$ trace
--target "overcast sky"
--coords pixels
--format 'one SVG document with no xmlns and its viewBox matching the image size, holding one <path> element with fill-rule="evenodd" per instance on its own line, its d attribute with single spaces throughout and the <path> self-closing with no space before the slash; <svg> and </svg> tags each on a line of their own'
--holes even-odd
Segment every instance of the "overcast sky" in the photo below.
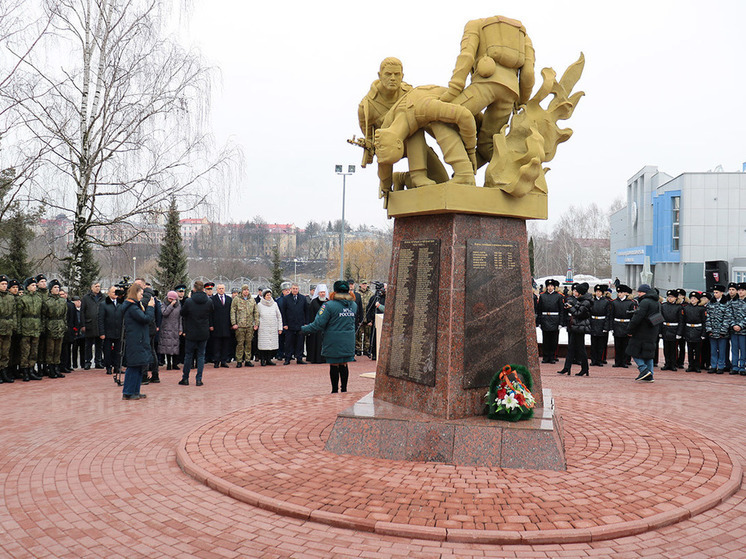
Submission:
<svg viewBox="0 0 746 559">
<path fill-rule="evenodd" d="M 553 67 L 559 76 L 583 51 L 586 59 L 585 70 L 576 88 L 587 93 L 566 125 L 574 130 L 573 138 L 559 147 L 548 176 L 550 225 L 571 204 L 593 203 L 607 207 L 615 197 L 625 196 L 626 180 L 647 164 L 675 176 L 684 172 L 706 171 L 721 165 L 727 171 L 740 171 L 746 158 L 746 112 L 744 108 L 746 35 L 746 1 L 654 1 L 602 2 L 594 1 L 455 2 L 446 10 L 431 2 L 378 1 L 374 2 L 258 2 L 243 0 L 196 0 L 189 24 L 189 39 L 221 73 L 212 101 L 212 125 L 218 143 L 231 139 L 244 149 L 245 171 L 219 218 L 223 221 L 244 221 L 258 214 L 269 222 L 293 222 L 302 227 L 309 220 L 336 220 L 341 216 L 342 178 L 334 174 L 334 164 L 357 164 L 358 172 L 347 179 L 346 216 L 354 224 L 385 225 L 387 220 L 379 198 L 376 164 L 360 169 L 361 149 L 344 142 L 354 134 L 360 135 L 356 107 L 375 79 L 381 59 L 393 55 L 403 60 L 405 80 L 414 86 L 428 84 L 448 85 L 466 21 L 501 14 L 523 21 L 536 50 L 537 83 L 541 67 Z"/>
</svg>

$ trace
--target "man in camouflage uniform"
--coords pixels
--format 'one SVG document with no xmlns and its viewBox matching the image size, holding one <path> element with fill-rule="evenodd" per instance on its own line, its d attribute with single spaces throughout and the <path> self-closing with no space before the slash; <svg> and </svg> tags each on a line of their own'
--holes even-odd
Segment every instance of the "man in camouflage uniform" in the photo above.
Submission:
<svg viewBox="0 0 746 559">
<path fill-rule="evenodd" d="M 359 355 L 364 354 L 370 357 L 370 353 L 369 349 L 370 345 L 370 338 L 372 330 L 372 323 L 363 322 L 357 330 L 356 341 L 356 354 Z M 365 320 L 365 314 L 370 300 L 373 294 L 368 287 L 368 281 L 364 279 L 360 284 L 359 292 L 362 301 L 363 321 Z"/>
<path fill-rule="evenodd" d="M 11 337 L 10 354 L 9 372 L 13 378 L 18 379 L 22 378 L 20 371 L 20 336 L 17 313 L 20 295 L 19 296 L 20 282 L 16 279 L 10 279 L 8 285 L 8 293 L 14 302 L 14 312 L 13 333 Z"/>
<path fill-rule="evenodd" d="M 235 331 L 237 345 L 236 346 L 236 356 L 237 368 L 241 368 L 244 361 L 249 368 L 254 366 L 251 360 L 251 355 L 252 341 L 254 337 L 254 331 L 258 329 L 259 317 L 259 312 L 254 298 L 250 296 L 249 285 L 243 285 L 241 289 L 241 293 L 240 297 L 233 298 L 230 311 L 231 328 Z"/>
<path fill-rule="evenodd" d="M 60 369 L 60 359 L 63 339 L 67 329 L 66 316 L 67 318 L 67 301 L 60 296 L 60 284 L 58 280 L 52 280 L 49 285 L 49 293 L 43 302 L 42 313 L 44 328 L 46 335 L 46 345 L 47 375 L 51 378 L 65 378 Z"/>
<path fill-rule="evenodd" d="M 39 338 L 37 360 L 37 374 L 40 376 L 48 375 L 48 362 L 46 358 L 46 341 L 47 337 L 45 327 L 42 319 L 42 326 Z M 43 274 L 38 274 L 35 279 L 36 281 L 36 296 L 41 298 L 43 310 L 43 304 L 48 296 L 47 279 Z"/>
<path fill-rule="evenodd" d="M 24 382 L 31 380 L 41 380 L 42 378 L 33 371 L 37 359 L 39 338 L 42 330 L 41 314 L 42 308 L 42 298 L 36 294 L 36 278 L 30 277 L 24 283 L 24 292 L 18 302 L 17 308 L 19 331 L 21 336 L 20 345 L 20 364 Z"/>
<path fill-rule="evenodd" d="M 15 379 L 9 374 L 9 369 L 11 340 L 16 324 L 16 319 L 15 298 L 8 291 L 8 278 L 4 275 L 0 275 L 0 383 L 13 383 Z"/>
</svg>

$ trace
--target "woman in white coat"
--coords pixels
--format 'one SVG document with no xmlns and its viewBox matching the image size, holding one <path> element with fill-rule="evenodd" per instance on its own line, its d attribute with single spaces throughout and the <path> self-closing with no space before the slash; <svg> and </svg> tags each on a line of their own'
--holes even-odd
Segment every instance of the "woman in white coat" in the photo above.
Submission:
<svg viewBox="0 0 746 559">
<path fill-rule="evenodd" d="M 282 315 L 277 304 L 273 299 L 271 290 L 265 289 L 262 293 L 261 299 L 258 305 L 259 316 L 258 337 L 257 335 L 259 353 L 261 362 L 261 366 L 269 365 L 274 366 L 275 364 L 272 360 L 272 356 L 276 353 L 279 346 L 279 334 L 282 333 L 283 327 Z"/>
</svg>

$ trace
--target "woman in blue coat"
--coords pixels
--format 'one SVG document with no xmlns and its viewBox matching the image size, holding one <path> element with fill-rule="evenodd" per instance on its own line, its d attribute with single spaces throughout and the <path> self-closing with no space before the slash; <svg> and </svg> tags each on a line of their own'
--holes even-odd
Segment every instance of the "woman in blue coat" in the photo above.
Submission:
<svg viewBox="0 0 746 559">
<path fill-rule="evenodd" d="M 154 319 L 155 309 L 155 302 L 153 296 L 149 299 L 147 308 L 143 308 L 141 301 L 143 297 L 143 288 L 137 283 L 130 286 L 122 311 L 125 335 L 125 344 L 124 353 L 127 367 L 123 387 L 123 400 L 134 400 L 143 399 L 147 395 L 139 393 L 144 368 L 149 365 L 151 358 L 151 352 L 149 328 L 150 322 Z"/>
<path fill-rule="evenodd" d="M 349 293 L 349 284 L 345 281 L 337 281 L 334 285 L 334 291 L 330 299 L 322 305 L 312 323 L 301 327 L 301 331 L 306 334 L 324 332 L 321 354 L 330 365 L 330 376 L 333 394 L 339 391 L 338 385 L 341 379 L 341 392 L 346 392 L 349 373 L 347 362 L 354 361 L 355 347 L 355 319 L 357 308 L 354 296 Z"/>
</svg>

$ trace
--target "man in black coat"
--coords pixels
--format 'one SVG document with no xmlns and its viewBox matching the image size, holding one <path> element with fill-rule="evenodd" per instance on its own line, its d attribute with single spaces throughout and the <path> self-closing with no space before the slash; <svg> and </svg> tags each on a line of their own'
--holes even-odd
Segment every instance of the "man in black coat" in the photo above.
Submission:
<svg viewBox="0 0 746 559">
<path fill-rule="evenodd" d="M 106 299 L 99 305 L 98 320 L 98 330 L 99 336 L 103 343 L 103 352 L 104 364 L 107 374 L 118 373 L 120 365 L 122 324 L 123 318 L 123 309 L 122 305 L 124 298 L 124 294 L 120 291 L 122 297 L 117 298 L 117 286 L 110 286 Z"/>
<path fill-rule="evenodd" d="M 206 343 L 213 328 L 212 322 L 213 312 L 213 302 L 204 292 L 204 283 L 199 280 L 194 282 L 192 296 L 184 301 L 180 313 L 183 320 L 183 328 L 185 336 L 185 358 L 182 378 L 178 385 L 189 385 L 189 374 L 195 354 L 197 359 L 196 386 L 203 386 L 202 377 L 204 367 Z"/>
<path fill-rule="evenodd" d="M 556 280 L 550 278 L 545 281 L 546 290 L 539 296 L 535 307 L 536 317 L 536 325 L 540 327 L 542 332 L 542 337 L 543 363 L 555 363 L 558 361 L 556 354 L 558 345 L 559 331 L 560 326 L 564 312 L 564 298 L 556 290 L 560 283 Z"/>
<path fill-rule="evenodd" d="M 653 375 L 653 358 L 658 352 L 658 341 L 661 322 L 659 296 L 658 291 L 647 284 L 641 284 L 638 288 L 639 305 L 637 310 L 632 316 L 629 329 L 631 337 L 626 352 L 634 359 L 639 371 L 636 381 L 649 382 L 654 382 Z"/>
<path fill-rule="evenodd" d="M 355 318 L 356 340 L 357 338 L 357 333 L 359 330 L 364 319 L 365 311 L 363 307 L 362 296 L 358 291 L 355 291 L 355 279 L 348 279 L 349 289 L 350 289 L 349 293 L 355 297 L 355 301 L 357 305 L 356 317 Z M 354 353 L 358 356 L 362 355 L 362 351 L 356 348 L 356 352 Z"/>
<path fill-rule="evenodd" d="M 299 294 L 299 287 L 297 283 L 291 284 L 291 292 L 283 298 L 283 304 L 281 310 L 285 332 L 285 357 L 284 364 L 289 365 L 292 355 L 294 355 L 298 364 L 305 364 L 302 358 L 303 356 L 304 335 L 301 331 L 301 327 L 306 324 L 306 316 L 308 309 L 308 301 L 303 295 Z"/>
<path fill-rule="evenodd" d="M 232 336 L 233 332 L 231 323 L 230 314 L 232 298 L 225 293 L 225 284 L 218 284 L 216 289 L 217 293 L 211 297 L 213 306 L 213 312 L 212 321 L 213 329 L 210 335 L 212 348 L 211 356 L 215 368 L 221 367 L 227 368 L 232 346 Z"/>
<path fill-rule="evenodd" d="M 82 331 L 85 335 L 85 362 L 83 368 L 87 370 L 91 368 L 92 361 L 96 368 L 102 368 L 102 360 L 103 362 L 102 349 L 103 345 L 98 334 L 98 312 L 99 304 L 103 301 L 104 297 L 101 291 L 101 286 L 100 282 L 95 282 L 91 286 L 91 290 L 81 300 L 81 309 Z M 95 346 L 95 357 L 93 353 Z"/>
</svg>

